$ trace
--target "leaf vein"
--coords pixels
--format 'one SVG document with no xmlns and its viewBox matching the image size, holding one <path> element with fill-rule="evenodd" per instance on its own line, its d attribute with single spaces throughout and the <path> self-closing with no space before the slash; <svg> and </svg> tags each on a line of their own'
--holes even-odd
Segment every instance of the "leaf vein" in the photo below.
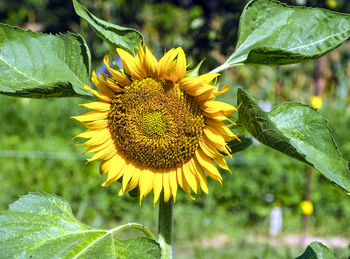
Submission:
<svg viewBox="0 0 350 259">
<path fill-rule="evenodd" d="M 45 83 L 33 78 L 17 69 L 17 68 L 12 66 L 0 57 L 0 61 L 1 61 L 9 67 L 14 71 L 23 76 L 36 82 L 40 84 L 44 84 Z"/>
<path fill-rule="evenodd" d="M 112 229 L 108 231 L 103 235 L 99 237 L 89 244 L 83 249 L 75 256 L 74 255 L 73 259 L 79 258 L 78 257 L 84 253 L 92 246 L 100 240 L 104 238 L 108 235 L 112 233 L 114 233 L 112 232 L 116 230 L 114 229 Z"/>
<path fill-rule="evenodd" d="M 350 29 L 346 29 L 348 30 L 331 35 L 323 39 L 300 46 L 294 47 L 295 48 L 286 49 L 290 51 L 291 51 L 304 48 L 311 46 L 313 46 L 323 42 L 329 39 L 330 38 L 335 38 L 335 37 L 343 34 L 349 31 Z"/>
</svg>

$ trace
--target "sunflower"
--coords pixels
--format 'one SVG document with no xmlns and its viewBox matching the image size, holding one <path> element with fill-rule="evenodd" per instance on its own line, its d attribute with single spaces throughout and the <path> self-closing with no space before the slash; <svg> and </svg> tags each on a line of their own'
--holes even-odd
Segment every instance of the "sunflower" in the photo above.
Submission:
<svg viewBox="0 0 350 259">
<path fill-rule="evenodd" d="M 97 97 L 99 101 L 82 104 L 86 108 L 94 110 L 80 116 L 73 117 L 88 129 L 76 137 L 89 139 L 81 145 L 88 147 L 85 153 L 93 151 L 94 155 L 87 161 L 100 160 L 100 173 L 109 175 L 102 186 L 107 186 L 121 178 L 122 185 L 119 195 L 139 187 L 140 204 L 145 196 L 153 190 L 155 204 L 163 190 L 165 203 L 172 197 L 176 200 L 177 189 L 179 185 L 192 199 L 191 188 L 196 195 L 200 187 L 204 193 L 208 193 L 207 175 L 222 183 L 222 178 L 215 164 L 226 170 L 230 171 L 224 158 L 230 155 L 227 142 L 238 137 L 223 123 L 237 109 L 233 106 L 223 102 L 215 101 L 214 98 L 228 90 L 228 84 L 217 91 L 217 85 L 210 83 L 215 81 L 219 74 L 209 73 L 198 76 L 186 76 L 186 58 L 182 48 L 171 49 L 158 61 L 145 45 L 144 49 L 140 44 L 136 57 L 121 49 L 116 49 L 122 61 L 123 68 L 111 67 L 108 56 L 104 56 L 104 62 L 111 76 L 104 74 L 97 75 L 93 71 L 92 80 L 99 91 L 94 90 L 84 84 L 84 88 Z"/>
</svg>

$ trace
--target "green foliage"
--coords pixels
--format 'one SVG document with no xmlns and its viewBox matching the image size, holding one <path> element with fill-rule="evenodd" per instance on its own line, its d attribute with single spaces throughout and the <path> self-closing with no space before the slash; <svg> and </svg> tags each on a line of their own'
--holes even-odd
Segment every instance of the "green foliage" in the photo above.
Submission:
<svg viewBox="0 0 350 259">
<path fill-rule="evenodd" d="M 239 137 L 240 141 L 239 141 L 235 139 L 227 143 L 230 149 L 230 153 L 233 154 L 240 151 L 244 150 L 250 146 L 253 143 L 251 138 L 247 137 L 243 135 Z"/>
<path fill-rule="evenodd" d="M 295 259 L 336 259 L 336 258 L 332 252 L 325 246 L 322 243 L 318 242 L 312 242 L 307 248 L 304 253 L 300 256 Z"/>
<path fill-rule="evenodd" d="M 325 118 L 314 109 L 308 106 L 297 103 L 285 103 L 275 107 L 270 113 L 264 112 L 254 100 L 246 93 L 242 89 L 238 89 L 237 102 L 242 104 L 239 110 L 239 118 L 238 122 L 249 131 L 249 133 L 262 143 L 310 165 L 317 169 L 332 182 L 336 184 L 348 192 L 350 192 L 350 173 L 347 164 L 343 159 L 339 150 L 335 143 L 327 122 Z"/>
<path fill-rule="evenodd" d="M 135 56 L 139 45 L 143 40 L 143 37 L 137 30 L 133 29 L 127 28 L 110 23 L 102 20 L 93 15 L 77 1 L 73 0 L 74 7 L 77 14 L 81 17 L 87 21 L 94 30 L 99 37 L 100 37 L 106 42 L 114 49 L 121 48 L 129 52 Z"/>
<path fill-rule="evenodd" d="M 199 70 L 202 65 L 204 61 L 203 59 L 196 67 L 190 70 L 188 70 L 186 71 L 186 75 L 184 76 L 189 77 L 194 77 L 199 76 Z"/>
<path fill-rule="evenodd" d="M 37 98 L 46 97 L 91 96 L 83 88 L 83 83 L 89 83 L 90 69 L 90 52 L 84 40 L 81 36 L 69 33 L 65 34 L 55 35 L 41 34 L 30 31 L 26 31 L 0 23 L 0 93 L 10 95 L 22 97 L 33 97 Z"/>
<path fill-rule="evenodd" d="M 336 48 L 350 36 L 350 15 L 346 14 L 338 13 L 322 9 L 299 7 L 290 7 L 273 0 L 252 0 L 245 8 L 241 16 L 239 27 L 239 36 L 235 51 L 227 60 L 224 64 L 213 70 L 217 72 L 241 63 L 276 65 L 298 63 L 306 60 L 315 59 Z"/>
<path fill-rule="evenodd" d="M 32 193 L 21 197 L 18 201 L 10 205 L 9 209 L 0 216 L 0 244 L 1 256 L 5 258 L 47 258 L 55 256 L 61 258 L 95 258 L 99 257 L 106 258 L 159 258 L 160 253 L 158 244 L 155 241 L 145 237 L 136 237 L 125 240 L 121 240 L 115 237 L 113 233 L 120 231 L 118 227 L 110 230 L 93 229 L 93 228 L 83 224 L 74 218 L 70 205 L 64 200 L 58 196 L 42 193 Z"/>
</svg>

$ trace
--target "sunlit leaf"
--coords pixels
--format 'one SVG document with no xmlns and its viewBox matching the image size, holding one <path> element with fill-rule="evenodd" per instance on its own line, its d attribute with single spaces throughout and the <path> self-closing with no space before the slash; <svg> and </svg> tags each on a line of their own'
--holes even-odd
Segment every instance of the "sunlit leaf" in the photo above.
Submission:
<svg viewBox="0 0 350 259">
<path fill-rule="evenodd" d="M 260 64 L 265 64 L 272 65 L 297 63 L 308 60 L 317 58 L 337 47 L 343 42 L 350 37 L 350 15 L 330 11 L 325 9 L 288 6 L 277 1 L 269 0 L 253 0 L 247 4 L 241 16 L 239 26 L 239 35 L 237 44 L 234 52 L 223 65 L 213 71 L 217 72 L 241 63 Z"/>
<path fill-rule="evenodd" d="M 84 40 L 81 36 L 69 33 L 65 34 L 53 35 L 32 32 L 9 26 L 4 24 L 0 24 L 0 93 L 3 94 L 24 97 L 33 97 L 37 98 L 52 97 L 83 96 L 91 96 L 83 87 L 84 83 L 89 84 L 90 64 L 90 52 Z"/>
<path fill-rule="evenodd" d="M 336 259 L 336 257 L 334 255 L 326 246 L 319 242 L 312 242 L 306 249 L 304 253 L 300 256 L 294 259 Z"/>
<path fill-rule="evenodd" d="M 158 242 L 145 237 L 136 237 L 124 240 L 118 239 L 114 234 L 114 229 L 110 230 L 95 229 L 84 224 L 75 219 L 70 206 L 68 202 L 57 196 L 43 193 L 32 193 L 22 197 L 10 206 L 8 210 L 1 214 L 0 219 L 0 244 L 1 258 L 104 258 L 108 259 L 121 258 L 146 258 L 148 259 L 159 258 L 160 252 Z"/>
<path fill-rule="evenodd" d="M 73 0 L 74 9 L 78 15 L 87 21 L 99 37 L 109 44 L 113 49 L 121 48 L 129 52 L 135 56 L 140 42 L 144 40 L 142 34 L 134 29 L 124 27 L 110 23 L 98 18 L 92 14 L 83 6 L 77 1 Z"/>
<path fill-rule="evenodd" d="M 238 89 L 237 98 L 237 103 L 241 103 L 239 110 L 239 116 L 238 123 L 246 129 L 255 138 L 262 143 L 312 166 L 321 172 L 328 179 L 350 193 L 350 173 L 346 161 L 343 160 L 340 152 L 334 140 L 326 119 L 314 109 L 306 105 L 294 102 L 281 104 L 277 106 L 268 113 L 262 110 L 256 102 L 245 92 L 241 89 Z"/>
</svg>

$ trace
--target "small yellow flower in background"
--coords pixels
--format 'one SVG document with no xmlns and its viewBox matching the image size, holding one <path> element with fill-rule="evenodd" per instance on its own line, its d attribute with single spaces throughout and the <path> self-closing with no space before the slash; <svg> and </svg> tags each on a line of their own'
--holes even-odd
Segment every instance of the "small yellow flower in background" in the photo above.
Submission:
<svg viewBox="0 0 350 259">
<path fill-rule="evenodd" d="M 310 215 L 312 214 L 314 209 L 313 208 L 313 203 L 310 201 L 302 201 L 300 204 L 301 209 L 304 215 Z"/>
<path fill-rule="evenodd" d="M 326 2 L 327 6 L 331 9 L 335 9 L 337 6 L 337 1 L 335 0 L 327 0 Z"/>
<path fill-rule="evenodd" d="M 103 59 L 112 77 L 103 74 L 98 77 L 94 71 L 91 79 L 99 91 L 91 90 L 87 85 L 83 86 L 101 101 L 82 104 L 87 108 L 94 110 L 83 115 L 72 117 L 89 129 L 76 137 L 89 139 L 82 145 L 88 147 L 86 151 L 96 153 L 87 161 L 101 160 L 100 170 L 101 174 L 108 174 L 107 179 L 101 186 L 108 186 L 122 177 L 122 185 L 119 196 L 139 186 L 140 201 L 153 190 L 155 205 L 163 189 L 165 203 L 173 197 L 175 202 L 178 185 L 191 197 L 191 188 L 197 195 L 199 187 L 208 194 L 207 180 L 206 175 L 222 183 L 222 178 L 215 164 L 226 170 L 230 171 L 224 159 L 230 153 L 226 142 L 238 137 L 222 122 L 230 115 L 236 111 L 236 107 L 213 99 L 228 90 L 228 84 L 217 91 L 213 91 L 218 87 L 210 83 L 217 78 L 220 74 L 210 73 L 195 77 L 185 77 L 186 71 L 186 58 L 182 48 L 171 49 L 158 62 L 148 48 L 140 46 L 136 58 L 121 49 L 116 49 L 123 63 L 124 73 L 117 69 L 110 67 L 108 55 Z"/>
<path fill-rule="evenodd" d="M 311 105 L 312 105 L 312 107 L 316 109 L 320 109 L 322 106 L 322 100 L 320 96 L 311 96 L 309 100 Z"/>
</svg>

